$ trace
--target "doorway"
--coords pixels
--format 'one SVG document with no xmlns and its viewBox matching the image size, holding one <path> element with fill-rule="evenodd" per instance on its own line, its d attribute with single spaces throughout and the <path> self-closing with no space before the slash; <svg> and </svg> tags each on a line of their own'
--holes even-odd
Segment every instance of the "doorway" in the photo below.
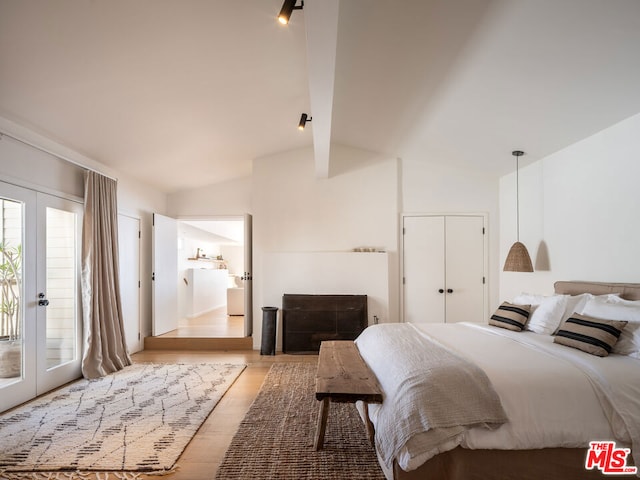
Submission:
<svg viewBox="0 0 640 480">
<path fill-rule="evenodd" d="M 174 219 L 154 213 L 154 285 L 153 336 L 165 338 L 246 338 L 252 335 L 251 268 L 251 215 Z"/>
<path fill-rule="evenodd" d="M 244 218 L 240 217 L 221 218 L 198 220 L 178 219 L 178 297 L 179 335 L 184 336 L 196 336 L 216 338 L 231 338 L 244 337 L 245 294 L 244 281 L 244 259 L 245 245 Z"/>
</svg>

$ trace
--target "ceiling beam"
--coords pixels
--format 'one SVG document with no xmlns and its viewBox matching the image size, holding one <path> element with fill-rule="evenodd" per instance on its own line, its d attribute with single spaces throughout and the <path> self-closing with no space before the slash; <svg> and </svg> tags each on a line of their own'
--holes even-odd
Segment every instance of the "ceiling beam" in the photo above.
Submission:
<svg viewBox="0 0 640 480">
<path fill-rule="evenodd" d="M 310 100 L 313 136 L 315 165 L 315 173 L 317 178 L 328 178 L 329 171 L 332 118 L 338 27 L 339 0 L 306 0 L 304 7 L 304 14 L 307 39 L 307 56 Z"/>
</svg>

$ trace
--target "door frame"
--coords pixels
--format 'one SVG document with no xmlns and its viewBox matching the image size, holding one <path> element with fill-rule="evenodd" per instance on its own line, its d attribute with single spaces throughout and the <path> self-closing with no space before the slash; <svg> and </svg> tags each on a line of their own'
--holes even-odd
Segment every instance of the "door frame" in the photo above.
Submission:
<svg viewBox="0 0 640 480">
<path fill-rule="evenodd" d="M 483 250 L 483 267 L 485 274 L 485 281 L 483 290 L 484 304 L 484 310 L 483 314 L 485 319 L 488 319 L 489 313 L 489 286 L 491 282 L 489 264 L 489 246 L 490 242 L 489 221 L 489 214 L 486 212 L 430 212 L 428 213 L 402 213 L 399 220 L 400 224 L 398 231 L 400 236 L 400 275 L 399 279 L 400 289 L 400 322 L 405 322 L 405 291 L 404 282 L 405 276 L 404 227 L 404 219 L 408 217 L 463 216 L 467 217 L 472 216 L 482 217 L 485 231 Z"/>
<path fill-rule="evenodd" d="M 244 303 L 244 337 L 252 337 L 253 333 L 253 219 L 251 214 L 248 213 L 244 215 L 244 271 L 243 278 L 245 282 Z"/>
</svg>

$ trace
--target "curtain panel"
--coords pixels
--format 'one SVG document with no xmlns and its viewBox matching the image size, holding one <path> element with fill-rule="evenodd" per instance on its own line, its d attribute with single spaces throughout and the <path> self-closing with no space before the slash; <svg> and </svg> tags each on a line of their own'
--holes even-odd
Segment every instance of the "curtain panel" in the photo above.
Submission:
<svg viewBox="0 0 640 480">
<path fill-rule="evenodd" d="M 117 208 L 117 181 L 91 171 L 85 173 L 85 205 L 82 238 L 82 294 L 84 337 L 84 349 L 82 365 L 82 372 L 85 378 L 97 378 L 119 370 L 132 363 L 128 354 L 125 340 L 119 282 Z"/>
</svg>

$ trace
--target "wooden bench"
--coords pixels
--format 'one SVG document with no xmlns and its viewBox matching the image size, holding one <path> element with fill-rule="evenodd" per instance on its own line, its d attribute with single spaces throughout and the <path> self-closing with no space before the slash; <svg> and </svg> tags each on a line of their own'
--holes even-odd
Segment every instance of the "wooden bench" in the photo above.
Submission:
<svg viewBox="0 0 640 480">
<path fill-rule="evenodd" d="M 345 402 L 354 403 L 359 400 L 364 402 L 364 413 L 368 437 L 373 445 L 374 439 L 374 429 L 368 414 L 368 403 L 383 403 L 382 390 L 375 376 L 361 357 L 356 346 L 353 341 L 323 341 L 320 348 L 316 381 L 316 399 L 321 401 L 314 445 L 315 451 L 323 448 L 324 438 L 329 410 L 331 402 Z"/>
</svg>

